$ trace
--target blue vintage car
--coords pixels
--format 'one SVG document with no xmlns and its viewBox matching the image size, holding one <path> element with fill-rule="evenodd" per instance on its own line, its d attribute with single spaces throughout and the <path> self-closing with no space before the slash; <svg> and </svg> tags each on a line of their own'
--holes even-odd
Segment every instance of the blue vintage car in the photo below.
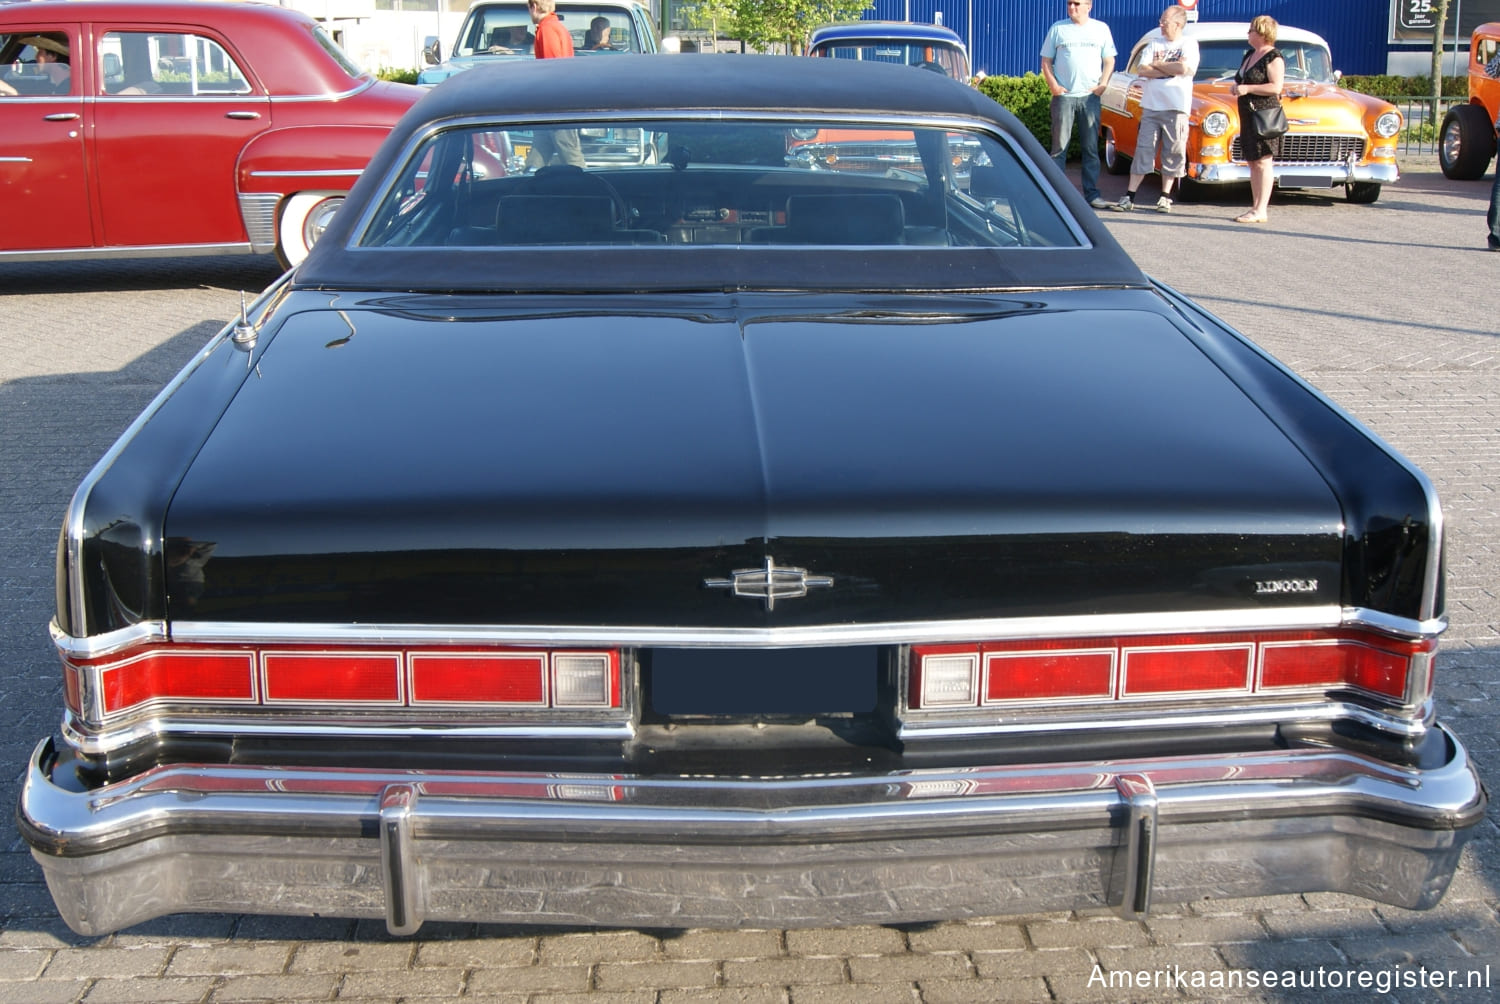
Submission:
<svg viewBox="0 0 1500 1004">
<path fill-rule="evenodd" d="M 1019 121 L 982 95 L 941 75 L 864 61 L 747 56 L 676 59 L 627 56 L 478 67 L 433 90 L 398 124 L 308 257 L 209 343 L 97 464 L 74 496 L 59 543 L 54 640 L 65 685 L 61 734 L 35 746 L 17 816 L 67 924 L 94 935 L 181 910 L 380 917 L 398 935 L 435 920 L 681 928 L 886 923 L 1100 906 L 1138 917 L 1159 902 L 1331 889 L 1416 909 L 1438 902 L 1487 801 L 1466 751 L 1439 719 L 1433 658 L 1445 622 L 1442 511 L 1423 473 L 1246 338 L 1138 269 Z M 798 157 L 806 136 L 833 131 L 919 153 L 879 171 Z M 568 154 L 617 132 L 649 137 L 660 157 L 578 167 Z"/>
<path fill-rule="evenodd" d="M 863 20 L 825 25 L 814 29 L 809 38 L 807 49 L 809 56 L 890 63 L 927 68 L 965 82 L 970 81 L 971 71 L 967 49 L 958 33 L 940 25 L 893 21 Z"/>
</svg>

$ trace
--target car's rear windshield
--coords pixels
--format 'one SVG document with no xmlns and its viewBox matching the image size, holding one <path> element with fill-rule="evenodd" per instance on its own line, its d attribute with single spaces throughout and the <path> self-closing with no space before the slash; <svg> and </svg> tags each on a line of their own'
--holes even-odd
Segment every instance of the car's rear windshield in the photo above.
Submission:
<svg viewBox="0 0 1500 1004">
<path fill-rule="evenodd" d="M 925 68 L 964 81 L 968 79 L 968 68 L 966 56 L 960 48 L 945 42 L 933 40 L 843 39 L 818 44 L 810 54 L 819 57 L 890 63 Z"/>
<path fill-rule="evenodd" d="M 526 245 L 740 246 L 828 245 L 917 248 L 936 252 L 946 248 L 1077 247 L 1086 242 L 1056 196 L 1002 137 L 982 129 L 910 122 L 819 119 L 736 120 L 675 118 L 670 120 L 619 119 L 533 124 L 466 123 L 435 131 L 413 145 L 354 237 L 360 247 L 511 247 Z"/>
<path fill-rule="evenodd" d="M 527 4 L 520 2 L 506 2 L 473 7 L 461 28 L 454 55 L 461 57 L 491 55 L 532 55 L 535 30 Z M 650 50 L 637 33 L 628 7 L 620 4 L 601 4 L 596 6 L 572 5 L 557 8 L 556 13 L 564 28 L 570 32 L 576 53 L 609 51 L 639 53 Z"/>
</svg>

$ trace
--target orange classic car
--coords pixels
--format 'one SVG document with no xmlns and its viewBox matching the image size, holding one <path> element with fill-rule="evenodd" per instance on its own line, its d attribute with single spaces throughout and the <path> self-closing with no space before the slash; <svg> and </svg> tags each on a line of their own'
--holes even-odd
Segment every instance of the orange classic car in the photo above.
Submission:
<svg viewBox="0 0 1500 1004">
<path fill-rule="evenodd" d="M 1500 113 L 1500 21 L 1479 25 L 1472 34 L 1468 70 L 1468 103 L 1453 106 L 1447 113 L 1442 123 L 1439 145 L 1439 157 L 1442 170 L 1447 177 L 1460 180 L 1473 180 L 1483 177 L 1496 151 L 1495 123 Z"/>
<path fill-rule="evenodd" d="M 397 119 L 423 94 L 419 87 L 382 81 L 355 66 L 310 16 L 266 3 L 41 1 L 0 5 L 0 201 L 7 225 L 0 232 L 0 262 L 83 257 L 275 252 L 288 267 L 301 261 Z"/>
<path fill-rule="evenodd" d="M 1397 181 L 1396 140 L 1404 122 L 1399 111 L 1389 103 L 1339 87 L 1326 41 L 1311 31 L 1281 26 L 1276 45 L 1286 60 L 1283 102 L 1291 126 L 1273 166 L 1276 186 L 1285 189 L 1328 189 L 1342 187 L 1349 202 L 1375 203 L 1384 184 Z M 1186 25 L 1184 34 L 1198 41 L 1201 57 L 1194 84 L 1187 150 L 1187 173 L 1182 195 L 1191 195 L 1194 186 L 1249 181 L 1249 168 L 1241 153 L 1237 102 L 1228 89 L 1246 51 L 1248 23 L 1199 22 Z M 1149 34 L 1136 43 L 1122 69 L 1114 73 L 1102 98 L 1103 161 L 1109 173 L 1128 174 L 1135 149 L 1139 118 L 1139 67 Z"/>
</svg>

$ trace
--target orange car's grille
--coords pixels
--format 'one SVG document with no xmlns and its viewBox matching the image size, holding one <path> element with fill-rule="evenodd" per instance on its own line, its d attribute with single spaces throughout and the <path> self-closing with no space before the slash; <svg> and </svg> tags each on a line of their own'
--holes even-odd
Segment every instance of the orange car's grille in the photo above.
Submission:
<svg viewBox="0 0 1500 1004">
<path fill-rule="evenodd" d="M 1320 163 L 1336 163 L 1344 161 L 1352 154 L 1356 160 L 1363 158 L 1365 143 L 1364 137 L 1289 133 L 1282 138 L 1281 152 L 1276 158 L 1277 162 Z M 1231 144 L 1231 159 L 1236 161 L 1243 160 L 1241 138 L 1237 133 Z"/>
<path fill-rule="evenodd" d="M 848 170 L 884 170 L 893 166 L 920 165 L 920 158 L 914 143 L 873 143 L 835 142 L 815 147 L 819 158 L 832 157 L 841 168 Z"/>
</svg>

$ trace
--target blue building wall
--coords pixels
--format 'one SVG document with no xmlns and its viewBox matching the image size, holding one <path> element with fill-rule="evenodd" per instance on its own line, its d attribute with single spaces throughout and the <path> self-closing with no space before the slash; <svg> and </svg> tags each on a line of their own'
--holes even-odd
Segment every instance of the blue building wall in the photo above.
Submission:
<svg viewBox="0 0 1500 1004">
<path fill-rule="evenodd" d="M 1040 70 L 1039 50 L 1048 26 L 1067 16 L 1062 0 L 873 0 L 874 7 L 865 18 L 934 22 L 934 14 L 941 11 L 943 23 L 969 42 L 974 69 L 990 74 L 1019 75 Z M 1336 68 L 1351 74 L 1377 74 L 1386 72 L 1391 0 L 1198 0 L 1200 21 L 1247 21 L 1260 14 L 1270 14 L 1278 23 L 1313 30 L 1328 40 Z M 1144 33 L 1154 29 L 1169 0 L 1094 0 L 1092 16 L 1107 23 L 1122 57 Z"/>
</svg>

